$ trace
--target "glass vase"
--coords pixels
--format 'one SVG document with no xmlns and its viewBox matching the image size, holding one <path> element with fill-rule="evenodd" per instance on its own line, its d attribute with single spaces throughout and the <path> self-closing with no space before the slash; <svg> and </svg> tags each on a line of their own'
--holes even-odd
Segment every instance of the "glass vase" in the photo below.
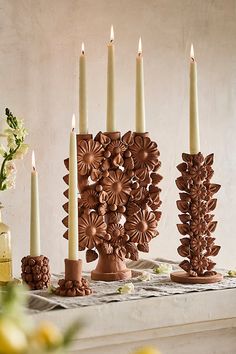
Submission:
<svg viewBox="0 0 236 354">
<path fill-rule="evenodd" d="M 12 255 L 11 238 L 11 234 L 9 226 L 3 223 L 1 213 L 2 205 L 0 205 L 0 285 L 1 285 L 8 282 L 12 280 Z"/>
</svg>

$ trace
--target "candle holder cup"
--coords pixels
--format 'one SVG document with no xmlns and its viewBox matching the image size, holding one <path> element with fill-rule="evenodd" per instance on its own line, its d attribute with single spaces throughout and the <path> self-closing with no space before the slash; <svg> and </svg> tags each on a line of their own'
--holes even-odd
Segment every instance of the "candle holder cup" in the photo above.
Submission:
<svg viewBox="0 0 236 354">
<path fill-rule="evenodd" d="M 57 289 L 55 290 L 55 294 L 60 296 L 69 297 L 84 296 L 89 295 L 93 292 L 92 291 L 87 280 L 82 277 L 82 261 L 81 259 L 77 260 L 73 260 L 65 259 L 65 278 L 59 280 L 58 285 L 59 285 Z"/>
<path fill-rule="evenodd" d="M 44 289 L 49 287 L 50 283 L 50 279 L 51 277 L 50 272 L 49 259 L 43 255 L 39 256 L 35 256 L 35 257 L 29 255 L 21 259 L 22 266 L 21 264 L 21 267 L 22 271 L 21 276 L 24 283 L 27 284 L 31 291 L 32 290 L 39 290 Z"/>
<path fill-rule="evenodd" d="M 178 252 L 180 256 L 187 258 L 186 260 L 182 261 L 179 265 L 185 272 L 172 272 L 171 279 L 176 282 L 183 283 L 214 283 L 222 280 L 222 275 L 213 270 L 216 264 L 209 258 L 217 255 L 221 247 L 215 244 L 215 239 L 212 235 L 216 228 L 218 222 L 213 220 L 214 216 L 212 213 L 216 206 L 218 200 L 214 198 L 214 194 L 222 187 L 218 184 L 209 183 L 214 173 L 212 166 L 214 158 L 213 153 L 205 157 L 200 152 L 197 154 L 182 154 L 183 162 L 177 166 L 182 175 L 176 179 L 176 184 L 180 192 L 180 200 L 177 201 L 177 206 L 181 213 L 179 216 L 181 223 L 177 225 L 179 231 L 184 237 L 180 240 L 181 244 L 178 248 Z"/>
<path fill-rule="evenodd" d="M 96 269 L 91 274 L 91 279 L 109 281 L 131 278 L 131 270 L 126 267 L 125 259 L 137 260 L 140 252 L 149 252 L 149 242 L 158 235 L 157 227 L 161 214 L 159 208 L 161 204 L 160 197 L 161 190 L 158 185 L 162 178 L 157 172 L 160 168 L 159 151 L 155 142 L 150 139 L 148 133 L 134 133 L 130 131 L 122 136 L 120 132 L 104 133 L 100 132 L 94 137 L 90 134 L 78 134 L 77 139 L 78 171 L 78 187 L 80 193 L 78 199 L 79 229 L 79 251 L 86 250 L 86 262 L 91 262 L 99 258 Z M 63 224 L 68 228 L 68 216 L 63 219 Z M 66 175 L 63 180 L 68 184 L 70 175 Z M 65 159 L 65 167 L 69 168 L 69 159 Z M 68 202 L 62 206 L 68 213 Z M 68 199 L 68 189 L 63 193 Z M 63 237 L 68 238 L 68 229 Z"/>
</svg>

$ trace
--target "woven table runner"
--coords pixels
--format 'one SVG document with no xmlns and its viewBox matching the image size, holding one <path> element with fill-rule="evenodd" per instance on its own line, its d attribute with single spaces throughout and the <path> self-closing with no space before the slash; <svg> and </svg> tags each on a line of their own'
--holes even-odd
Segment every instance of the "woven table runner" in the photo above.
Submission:
<svg viewBox="0 0 236 354">
<path fill-rule="evenodd" d="M 55 309 L 67 309 L 80 307 L 97 305 L 114 302 L 130 301 L 145 298 L 166 296 L 196 292 L 200 292 L 212 290 L 219 290 L 236 288 L 236 278 L 232 278 L 225 276 L 222 282 L 211 284 L 179 284 L 171 281 L 168 274 L 160 275 L 154 273 L 153 269 L 163 263 L 167 263 L 172 265 L 173 270 L 178 270 L 178 265 L 173 262 L 158 259 L 156 260 L 141 260 L 134 262 L 129 262 L 128 265 L 132 270 L 133 278 L 125 281 L 102 282 L 104 281 L 91 281 L 89 278 L 89 274 L 85 275 L 89 280 L 94 293 L 90 296 L 66 298 L 57 296 L 47 290 L 39 291 L 33 291 L 29 293 L 29 299 L 28 304 L 30 312 L 34 312 L 49 311 Z M 117 289 L 126 283 L 130 283 L 131 281 L 134 285 L 134 292 L 130 294 L 118 294 Z M 141 281 L 139 278 L 143 271 L 150 273 L 151 277 L 150 281 Z M 59 279 L 64 277 L 62 273 L 61 275 L 52 275 L 52 282 L 53 286 L 56 286 Z M 225 275 L 226 275 L 226 270 L 219 270 Z"/>
</svg>

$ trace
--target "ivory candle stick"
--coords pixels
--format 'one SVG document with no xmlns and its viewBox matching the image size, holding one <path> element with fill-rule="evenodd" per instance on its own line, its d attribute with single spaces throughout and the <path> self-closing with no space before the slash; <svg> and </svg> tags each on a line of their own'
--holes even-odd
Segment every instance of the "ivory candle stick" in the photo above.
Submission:
<svg viewBox="0 0 236 354">
<path fill-rule="evenodd" d="M 115 95 L 114 89 L 115 81 L 115 67 L 114 69 L 115 61 L 115 57 L 114 50 L 115 52 L 114 41 L 114 33 L 113 26 L 111 26 L 110 43 L 109 41 L 108 48 L 108 54 L 107 75 L 107 123 L 106 128 L 107 132 L 115 132 L 116 130 L 115 117 L 115 99 L 114 95 Z"/>
<path fill-rule="evenodd" d="M 199 126 L 198 105 L 198 101 L 197 80 L 197 65 L 196 61 L 194 57 L 194 52 L 193 45 L 191 45 L 190 62 L 190 103 L 189 107 L 190 111 L 189 113 L 190 115 L 189 120 L 190 118 L 190 154 L 196 154 L 201 151 L 200 150 L 200 143 Z"/>
<path fill-rule="evenodd" d="M 86 81 L 86 59 L 85 52 L 84 43 L 82 43 L 81 53 L 79 63 L 79 133 L 82 134 L 87 134 L 88 132 L 88 121 L 87 106 L 87 102 Z"/>
<path fill-rule="evenodd" d="M 30 227 L 30 254 L 32 257 L 36 257 L 41 255 L 40 244 L 40 223 L 39 202 L 38 181 L 38 173 L 36 169 L 35 158 L 34 150 L 32 153 L 32 162 L 31 183 L 31 206 Z"/>
<path fill-rule="evenodd" d="M 75 129 L 75 117 L 73 114 L 72 123 L 72 130 L 70 134 L 69 161 L 69 204 L 68 227 L 68 238 L 69 250 L 68 258 L 71 260 L 78 260 L 78 201 L 77 197 L 78 189 L 77 185 L 78 181 L 77 176 L 77 147 Z"/>
<path fill-rule="evenodd" d="M 143 61 L 142 48 L 141 37 L 139 40 L 138 54 L 136 60 L 136 132 L 140 133 L 144 133 L 146 132 L 145 121 L 145 105 L 144 86 L 144 82 Z"/>
</svg>

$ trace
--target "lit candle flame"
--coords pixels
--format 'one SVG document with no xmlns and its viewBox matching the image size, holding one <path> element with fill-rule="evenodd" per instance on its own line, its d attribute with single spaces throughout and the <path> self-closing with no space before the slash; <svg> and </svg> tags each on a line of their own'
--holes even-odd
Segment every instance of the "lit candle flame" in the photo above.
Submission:
<svg viewBox="0 0 236 354">
<path fill-rule="evenodd" d="M 81 53 L 84 54 L 85 54 L 85 49 L 84 42 L 82 42 L 81 49 Z"/>
<path fill-rule="evenodd" d="M 141 55 L 142 53 L 142 44 L 141 37 L 139 38 L 138 49 L 138 55 Z"/>
<path fill-rule="evenodd" d="M 75 129 L 75 114 L 73 114 L 72 119 L 72 131 L 76 130 Z"/>
<path fill-rule="evenodd" d="M 114 29 L 112 24 L 110 34 L 110 42 L 113 42 L 114 40 Z"/>
<path fill-rule="evenodd" d="M 190 56 L 193 62 L 195 60 L 194 55 L 194 51 L 193 44 L 191 44 L 190 55 Z"/>
<path fill-rule="evenodd" d="M 35 157 L 35 153 L 33 149 L 32 154 L 32 168 L 35 172 L 36 168 Z"/>
</svg>

